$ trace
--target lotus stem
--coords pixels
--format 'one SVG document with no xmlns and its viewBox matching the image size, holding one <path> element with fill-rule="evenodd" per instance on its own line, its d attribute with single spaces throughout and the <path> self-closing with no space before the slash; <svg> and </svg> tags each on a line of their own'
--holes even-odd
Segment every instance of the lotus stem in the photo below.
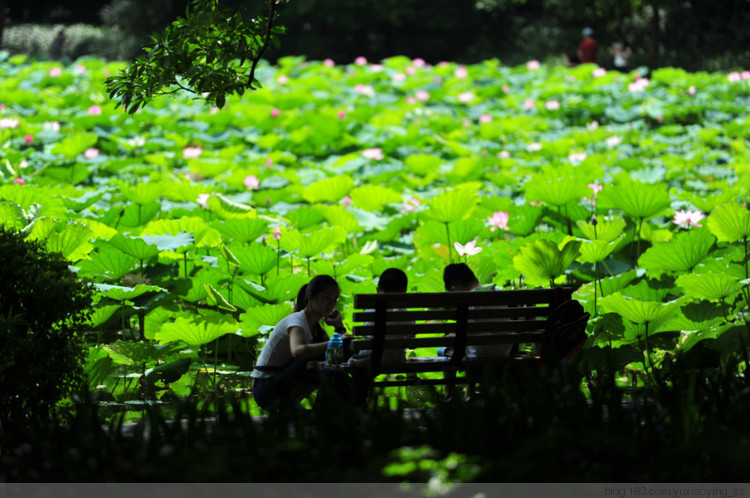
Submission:
<svg viewBox="0 0 750 498">
<path fill-rule="evenodd" d="M 449 226 L 448 222 L 445 222 L 447 237 L 449 253 L 449 263 L 452 263 L 452 247 L 450 233 Z"/>
</svg>

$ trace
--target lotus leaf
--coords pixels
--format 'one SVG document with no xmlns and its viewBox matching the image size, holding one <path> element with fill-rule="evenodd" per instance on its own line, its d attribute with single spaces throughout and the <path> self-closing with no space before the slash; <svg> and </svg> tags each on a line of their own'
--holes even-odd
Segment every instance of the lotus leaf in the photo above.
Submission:
<svg viewBox="0 0 750 498">
<path fill-rule="evenodd" d="M 649 219 L 661 214 L 671 206 L 671 201 L 666 189 L 659 185 L 649 184 L 634 181 L 624 177 L 619 177 L 619 183 L 613 186 L 606 186 L 598 196 L 598 206 L 604 209 L 620 209 L 628 216 L 634 219 Z"/>
<path fill-rule="evenodd" d="M 472 192 L 467 189 L 457 189 L 448 190 L 438 195 L 429 202 L 429 208 L 424 212 L 427 217 L 442 223 L 448 223 L 469 218 L 477 206 L 479 199 L 476 193 Z"/>
<path fill-rule="evenodd" d="M 239 262 L 240 269 L 245 273 L 256 275 L 264 275 L 276 268 L 277 260 L 277 251 L 270 247 L 259 243 L 250 243 L 249 245 L 232 247 L 235 256 Z"/>
<path fill-rule="evenodd" d="M 695 229 L 678 233 L 670 242 L 658 243 L 645 251 L 638 261 L 639 265 L 648 271 L 653 277 L 657 277 L 664 272 L 688 272 L 693 270 L 708 254 L 715 243 L 715 238 L 707 229 Z"/>
<path fill-rule="evenodd" d="M 131 272 L 134 267 L 138 263 L 138 259 L 130 255 L 126 254 L 117 248 L 104 246 L 99 248 L 97 252 L 91 254 L 90 259 L 80 261 L 77 265 L 79 268 L 78 275 L 84 277 L 94 277 L 109 280 L 119 281 L 125 275 Z"/>
<path fill-rule="evenodd" d="M 676 285 L 684 289 L 686 296 L 701 299 L 712 301 L 724 300 L 739 293 L 744 285 L 738 279 L 726 273 L 722 273 L 707 272 L 699 275 L 693 274 L 688 274 L 680 275 L 676 281 Z"/>
<path fill-rule="evenodd" d="M 239 324 L 232 317 L 216 312 L 209 312 L 203 315 L 195 315 L 188 318 L 177 318 L 174 323 L 164 323 L 159 331 L 156 335 L 156 340 L 162 343 L 166 343 L 176 341 L 183 341 L 193 347 L 200 347 L 213 341 L 226 334 L 237 334 L 240 330 Z"/>
<path fill-rule="evenodd" d="M 750 211 L 745 207 L 736 203 L 727 203 L 717 206 L 707 219 L 707 227 L 716 237 L 720 242 L 733 242 L 745 239 L 750 236 Z"/>
<path fill-rule="evenodd" d="M 607 242 L 613 242 L 621 236 L 626 226 L 625 220 L 619 216 L 614 216 L 610 217 L 598 217 L 596 226 L 592 223 L 581 220 L 577 220 L 577 225 L 584 237 L 590 240 L 601 240 Z"/>
<path fill-rule="evenodd" d="M 353 180 L 348 176 L 334 176 L 334 177 L 318 180 L 307 186 L 303 192 L 303 198 L 310 203 L 325 202 L 337 202 L 343 198 L 351 191 L 354 186 Z"/>
<path fill-rule="evenodd" d="M 530 285 L 551 285 L 555 279 L 563 274 L 578 255 L 581 241 L 571 239 L 560 248 L 552 241 L 545 239 L 537 239 L 529 242 L 520 248 L 518 252 L 513 258 L 513 266 L 524 275 Z"/>
<path fill-rule="evenodd" d="M 265 330 L 269 330 L 285 317 L 291 313 L 293 309 L 287 305 L 277 304 L 267 304 L 257 307 L 248 309 L 248 311 L 240 316 L 240 322 L 242 326 L 242 337 L 252 337 L 260 333 Z"/>
<path fill-rule="evenodd" d="M 662 302 L 648 301 L 625 297 L 619 292 L 604 297 L 598 302 L 607 312 L 616 313 L 636 324 L 648 324 L 655 328 L 662 322 L 668 319 L 679 305 L 679 301 Z"/>
</svg>

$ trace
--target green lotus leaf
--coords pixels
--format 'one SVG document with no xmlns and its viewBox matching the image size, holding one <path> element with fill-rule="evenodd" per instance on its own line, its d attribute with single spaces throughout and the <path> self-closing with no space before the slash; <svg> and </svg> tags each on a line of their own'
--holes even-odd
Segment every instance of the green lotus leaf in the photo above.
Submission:
<svg viewBox="0 0 750 498">
<path fill-rule="evenodd" d="M 351 191 L 354 186 L 354 182 L 351 177 L 343 175 L 318 180 L 305 187 L 302 196 L 306 201 L 312 204 L 322 202 L 337 202 L 346 196 Z"/>
<path fill-rule="evenodd" d="M 726 273 L 722 273 L 706 272 L 699 275 L 693 274 L 685 274 L 678 277 L 675 284 L 685 291 L 685 296 L 701 299 L 705 299 L 711 301 L 717 301 L 724 300 L 740 292 L 743 286 L 742 282 L 736 278 Z"/>
<path fill-rule="evenodd" d="M 715 243 L 716 239 L 708 230 L 695 228 L 678 234 L 668 242 L 656 244 L 644 252 L 638 260 L 639 266 L 645 269 L 653 277 L 657 277 L 663 272 L 689 272 L 705 258 Z"/>
<path fill-rule="evenodd" d="M 102 297 L 106 297 L 118 301 L 132 300 L 145 294 L 153 292 L 161 292 L 166 290 L 158 286 L 141 284 L 131 287 L 127 287 L 104 284 L 95 283 L 94 286 Z"/>
<path fill-rule="evenodd" d="M 192 358 L 182 358 L 171 362 L 159 365 L 158 366 L 145 371 L 145 380 L 148 385 L 154 386 L 156 382 L 160 381 L 166 383 L 176 383 L 182 376 L 188 372 L 192 363 L 196 359 Z"/>
<path fill-rule="evenodd" d="M 613 242 L 609 242 L 605 240 L 583 240 L 580 249 L 580 255 L 577 260 L 586 263 L 597 263 L 602 261 L 608 257 L 618 246 L 623 239 L 623 237 L 621 237 Z"/>
<path fill-rule="evenodd" d="M 636 324 L 644 324 L 648 323 L 650 327 L 656 328 L 661 322 L 669 318 L 674 311 L 680 304 L 678 301 L 662 302 L 648 301 L 625 297 L 619 292 L 603 297 L 599 302 L 605 311 L 618 314 Z"/>
<path fill-rule="evenodd" d="M 184 250 L 188 246 L 186 235 L 181 232 L 193 235 L 195 247 L 218 247 L 222 242 L 221 234 L 216 230 L 208 226 L 204 220 L 198 217 L 183 217 L 176 219 L 169 219 L 152 221 L 145 226 L 141 233 L 142 238 L 148 242 L 153 243 L 160 247 L 160 250 L 168 250 L 172 251 L 178 249 Z M 167 237 L 154 239 L 145 237 L 145 235 L 165 235 L 180 236 L 171 242 Z M 160 244 L 180 244 L 173 248 L 168 248 Z"/>
<path fill-rule="evenodd" d="M 92 234 L 91 230 L 79 223 L 70 223 L 62 231 L 53 233 L 46 239 L 46 247 L 48 251 L 62 253 L 63 256 L 71 261 L 77 261 L 87 256 L 93 250 L 93 246 L 89 241 Z"/>
<path fill-rule="evenodd" d="M 508 229 L 511 233 L 522 236 L 526 236 L 532 233 L 535 229 L 539 220 L 542 216 L 544 211 L 542 207 L 527 205 L 515 206 L 509 211 Z M 503 233 L 501 230 L 495 233 Z"/>
<path fill-rule="evenodd" d="M 638 299 L 644 301 L 664 301 L 668 295 L 674 293 L 675 289 L 671 279 L 667 278 L 660 280 L 649 278 L 644 278 L 635 283 L 624 287 L 621 292 L 623 296 L 630 298 Z"/>
<path fill-rule="evenodd" d="M 52 218 L 63 219 L 67 217 L 67 211 L 64 204 L 57 196 L 55 190 L 28 186 L 23 188 L 13 185 L 4 185 L 0 187 L 0 200 L 7 202 L 10 201 L 20 206 L 26 213 L 28 219 L 34 210 L 34 218 L 45 216 Z"/>
<path fill-rule="evenodd" d="M 388 204 L 395 203 L 400 203 L 402 199 L 400 194 L 396 191 L 390 188 L 378 185 L 367 184 L 353 189 L 350 194 L 352 205 L 365 210 L 379 212 Z"/>
<path fill-rule="evenodd" d="M 256 298 L 260 302 L 268 304 L 278 303 L 289 300 L 294 300 L 300 288 L 310 280 L 307 276 L 300 274 L 292 274 L 279 277 L 271 278 L 266 279 L 265 287 L 255 283 L 243 279 L 239 279 L 235 282 L 252 296 Z"/>
<path fill-rule="evenodd" d="M 159 197 L 163 195 L 165 190 L 165 185 L 157 182 L 142 182 L 133 187 L 122 186 L 122 192 L 125 198 L 136 204 L 143 205 L 156 201 Z"/>
<path fill-rule="evenodd" d="M 112 317 L 116 311 L 121 310 L 122 306 L 115 304 L 109 304 L 111 305 L 95 306 L 92 310 L 91 314 L 89 317 L 89 325 L 93 328 L 98 327 L 104 323 Z"/>
<path fill-rule="evenodd" d="M 531 179 L 524 185 L 525 194 L 527 201 L 541 201 L 554 206 L 563 206 L 578 202 L 590 192 L 586 180 L 582 178 L 566 165 L 555 168 L 549 168 L 533 175 Z"/>
<path fill-rule="evenodd" d="M 184 252 L 190 248 L 195 241 L 193 233 L 179 232 L 177 234 L 149 235 L 145 235 L 138 237 L 151 246 L 155 246 L 160 251 Z"/>
<path fill-rule="evenodd" d="M 125 253 L 139 260 L 147 260 L 158 255 L 160 249 L 156 244 L 151 244 L 140 238 L 131 238 L 118 233 L 111 238 L 107 243 Z"/>
<path fill-rule="evenodd" d="M 318 205 L 316 207 L 321 213 L 329 224 L 339 227 L 351 234 L 360 232 L 361 228 L 355 216 L 352 212 L 346 210 L 343 206 L 337 205 Z"/>
<path fill-rule="evenodd" d="M 101 199 L 107 192 L 103 191 L 88 191 L 77 197 L 65 196 L 61 198 L 64 204 L 67 208 L 77 212 L 81 211 L 92 205 Z"/>
<path fill-rule="evenodd" d="M 422 176 L 438 171 L 439 168 L 443 161 L 439 156 L 426 154 L 414 154 L 407 157 L 404 162 L 410 172 L 416 175 Z"/>
<path fill-rule="evenodd" d="M 496 274 L 492 281 L 501 287 L 503 287 L 507 281 L 513 281 L 521 275 L 521 271 L 517 270 L 513 263 L 513 258 L 518 252 L 519 247 L 523 245 L 524 239 L 516 239 L 513 241 L 506 241 L 504 240 L 494 241 L 487 251 L 492 255 L 493 261 L 496 266 Z"/>
<path fill-rule="evenodd" d="M 727 203 L 718 206 L 709 216 L 706 223 L 708 228 L 716 237 L 719 241 L 726 242 L 733 242 L 742 240 L 750 236 L 750 211 L 745 207 L 736 203 Z"/>
<path fill-rule="evenodd" d="M 249 242 L 254 241 L 267 232 L 268 228 L 268 222 L 262 219 L 256 218 L 233 218 L 223 221 L 218 221 L 210 223 L 210 227 L 218 231 L 226 241 L 245 242 Z"/>
<path fill-rule="evenodd" d="M 294 311 L 290 306 L 283 304 L 265 304 L 248 310 L 247 312 L 240 315 L 240 321 L 242 328 L 241 336 L 246 337 L 251 337 L 270 330 L 280 321 Z"/>
<path fill-rule="evenodd" d="M 209 343 L 227 334 L 237 334 L 240 330 L 239 324 L 232 317 L 216 312 L 209 312 L 203 315 L 197 315 L 186 318 L 179 318 L 173 323 L 164 323 L 159 331 L 156 335 L 156 340 L 162 343 L 177 341 L 183 341 L 193 347 L 199 347 Z"/>
<path fill-rule="evenodd" d="M 8 229 L 15 230 L 23 228 L 27 223 L 24 211 L 20 206 L 12 202 L 8 201 L 9 202 L 0 202 L 0 225 L 4 226 Z"/>
<path fill-rule="evenodd" d="M 258 243 L 251 243 L 244 246 L 233 246 L 232 250 L 239 263 L 240 269 L 245 273 L 255 275 L 264 275 L 276 267 L 278 256 L 276 250 L 268 246 Z"/>
<path fill-rule="evenodd" d="M 133 341 L 119 339 L 113 343 L 101 346 L 102 348 L 116 364 L 123 365 L 128 365 L 143 364 L 160 359 L 164 353 L 156 344 L 146 341 Z"/>
<path fill-rule="evenodd" d="M 292 223 L 296 224 L 296 228 L 300 230 L 305 230 L 305 229 L 319 224 L 325 220 L 325 218 L 319 209 L 313 206 L 303 206 L 295 210 L 288 212 L 286 216 Z"/>
<path fill-rule="evenodd" d="M 620 182 L 613 186 L 606 186 L 598 195 L 598 207 L 605 209 L 620 209 L 628 216 L 634 219 L 649 219 L 659 215 L 671 207 L 671 201 L 667 189 L 659 185 L 642 183 L 628 179 L 622 178 Z"/>
<path fill-rule="evenodd" d="M 415 245 L 428 246 L 438 243 L 445 245 L 452 244 L 456 242 L 464 244 L 474 239 L 481 233 L 484 228 L 484 224 L 481 219 L 473 218 L 449 223 L 446 229 L 446 224 L 433 221 L 427 221 L 422 226 L 418 227 L 415 233 Z M 450 231 L 450 240 L 449 242 L 447 229 Z"/>
<path fill-rule="evenodd" d="M 189 302 L 198 302 L 208 298 L 205 286 L 206 284 L 219 285 L 220 281 L 226 278 L 225 272 L 221 272 L 213 269 L 201 269 L 189 279 L 182 281 L 187 285 L 178 287 L 174 292 L 183 299 Z"/>
<path fill-rule="evenodd" d="M 456 188 L 444 192 L 429 201 L 429 207 L 424 213 L 426 217 L 444 223 L 448 223 L 469 218 L 476 208 L 479 201 L 478 195 L 474 192 L 468 189 L 462 189 Z"/>
<path fill-rule="evenodd" d="M 81 261 L 77 263 L 79 269 L 78 275 L 84 277 L 93 277 L 108 280 L 118 281 L 125 275 L 131 272 L 136 264 L 138 263 L 138 259 L 130 255 L 126 254 L 117 248 L 109 246 L 104 246 L 99 248 L 97 252 L 90 255 L 90 259 Z"/>
<path fill-rule="evenodd" d="M 623 234 L 626 224 L 625 220 L 619 216 L 611 217 L 598 217 L 596 225 L 584 220 L 579 220 L 576 222 L 584 237 L 590 240 L 600 240 L 608 242 L 612 242 Z"/>
<path fill-rule="evenodd" d="M 231 264 L 239 267 L 240 263 L 236 257 L 230 248 L 223 244 L 219 248 L 222 257 L 226 260 L 228 264 Z"/>
<path fill-rule="evenodd" d="M 214 193 L 207 198 L 206 203 L 211 210 L 222 218 L 224 219 L 249 218 L 253 218 L 256 216 L 256 212 L 251 206 L 230 200 L 222 195 Z"/>
<path fill-rule="evenodd" d="M 736 191 L 728 190 L 711 195 L 707 195 L 704 193 L 693 192 L 686 190 L 681 190 L 678 195 L 680 199 L 690 202 L 694 206 L 701 211 L 705 213 L 712 213 L 719 205 L 730 202 L 736 197 Z"/>
<path fill-rule="evenodd" d="M 214 286 L 209 283 L 204 284 L 204 285 L 209 303 L 216 305 L 219 309 L 223 309 L 232 312 L 237 311 L 237 308 L 230 303 Z"/>
<path fill-rule="evenodd" d="M 316 257 L 323 253 L 328 248 L 333 245 L 343 243 L 346 239 L 347 234 L 342 228 L 335 227 L 323 228 L 311 233 L 302 233 L 297 229 L 284 233 L 280 240 L 281 247 L 290 252 L 298 251 L 299 256 L 303 258 L 309 258 Z"/>
<path fill-rule="evenodd" d="M 732 329 L 737 330 L 736 325 L 732 323 L 727 323 L 721 317 L 704 324 L 697 324 L 695 329 L 686 331 L 681 341 L 680 351 L 688 351 L 703 340 L 714 340 L 718 339 L 726 332 Z M 730 348 L 733 353 L 737 348 Z"/>
<path fill-rule="evenodd" d="M 550 285 L 555 279 L 563 274 L 578 255 L 581 241 L 577 240 L 570 240 L 560 249 L 556 243 L 546 239 L 537 239 L 529 242 L 521 247 L 513 259 L 513 266 L 524 275 L 530 285 Z"/>
<path fill-rule="evenodd" d="M 64 155 L 71 158 L 81 155 L 85 150 L 94 146 L 98 140 L 98 136 L 94 133 L 77 133 L 69 136 L 54 145 L 51 149 L 51 153 Z"/>
<path fill-rule="evenodd" d="M 47 217 L 34 218 L 31 223 L 22 229 L 22 232 L 26 233 L 26 239 L 32 241 L 34 240 L 44 242 L 56 231 L 58 223 L 57 220 Z"/>
</svg>

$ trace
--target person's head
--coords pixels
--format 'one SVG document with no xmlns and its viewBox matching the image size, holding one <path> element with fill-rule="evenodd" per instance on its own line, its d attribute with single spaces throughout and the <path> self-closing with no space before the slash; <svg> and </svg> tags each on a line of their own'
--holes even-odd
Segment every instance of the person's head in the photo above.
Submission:
<svg viewBox="0 0 750 498">
<path fill-rule="evenodd" d="M 397 268 L 388 268 L 379 277 L 377 288 L 378 293 L 384 292 L 385 293 L 390 293 L 394 292 L 402 293 L 407 291 L 408 283 L 408 277 L 403 271 Z"/>
<path fill-rule="evenodd" d="M 589 27 L 585 27 L 582 31 L 582 35 L 585 37 L 592 37 L 593 35 L 593 30 Z"/>
<path fill-rule="evenodd" d="M 443 278 L 446 291 L 468 291 L 473 290 L 479 286 L 479 281 L 469 266 L 464 263 L 454 263 L 445 267 L 443 274 Z"/>
<path fill-rule="evenodd" d="M 340 294 L 340 289 L 335 279 L 328 275 L 316 275 L 309 283 L 302 286 L 298 292 L 295 309 L 297 311 L 308 309 L 322 316 L 326 316 L 332 312 L 335 308 Z"/>
</svg>

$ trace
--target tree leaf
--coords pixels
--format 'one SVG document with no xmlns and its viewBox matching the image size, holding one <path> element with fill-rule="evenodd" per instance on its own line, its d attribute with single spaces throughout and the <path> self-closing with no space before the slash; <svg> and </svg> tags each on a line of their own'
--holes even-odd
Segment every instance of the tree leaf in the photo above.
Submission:
<svg viewBox="0 0 750 498">
<path fill-rule="evenodd" d="M 726 203 L 718 206 L 709 216 L 706 223 L 708 228 L 716 237 L 720 242 L 733 242 L 742 240 L 750 236 L 750 211 L 742 205 L 735 203 Z"/>
</svg>

